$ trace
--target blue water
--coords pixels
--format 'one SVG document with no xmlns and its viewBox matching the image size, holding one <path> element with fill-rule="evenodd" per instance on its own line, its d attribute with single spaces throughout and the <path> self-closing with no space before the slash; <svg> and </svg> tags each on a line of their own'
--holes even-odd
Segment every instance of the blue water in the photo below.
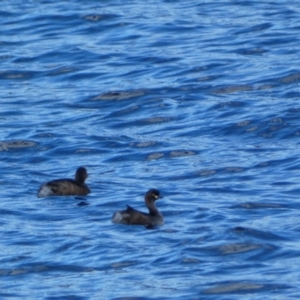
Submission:
<svg viewBox="0 0 300 300">
<path fill-rule="evenodd" d="M 300 68 L 300 10 L 299 1 L 127 1 L 37 1 L 3 0 L 0 9 L 0 90 L 1 94 L 0 123 L 1 190 L 0 291 L 1 299 L 213 299 L 300 299 L 299 249 L 300 245 L 300 185 L 299 181 L 300 163 Z M 110 220 L 114 211 L 123 209 L 127 204 L 144 211 L 143 195 L 150 188 L 158 188 L 165 197 L 157 203 L 165 218 L 165 226 L 151 230 L 136 226 L 113 225 Z M 58 178 L 72 177 L 80 164 L 87 167 L 89 173 L 88 184 L 93 193 L 83 198 L 69 197 L 37 198 L 36 193 L 41 183 Z"/>
</svg>

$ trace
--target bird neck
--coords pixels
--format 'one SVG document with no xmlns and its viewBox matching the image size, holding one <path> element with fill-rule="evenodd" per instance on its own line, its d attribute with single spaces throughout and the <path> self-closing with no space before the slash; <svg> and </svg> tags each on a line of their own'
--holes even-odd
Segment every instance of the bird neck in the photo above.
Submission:
<svg viewBox="0 0 300 300">
<path fill-rule="evenodd" d="M 146 201 L 145 199 L 146 205 L 149 211 L 150 215 L 155 215 L 159 214 L 159 212 L 154 201 L 150 201 L 146 199 Z"/>
</svg>

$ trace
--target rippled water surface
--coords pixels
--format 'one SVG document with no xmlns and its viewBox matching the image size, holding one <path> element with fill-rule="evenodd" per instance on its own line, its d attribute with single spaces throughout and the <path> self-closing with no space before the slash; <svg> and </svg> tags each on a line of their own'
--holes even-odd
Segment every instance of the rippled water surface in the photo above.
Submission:
<svg viewBox="0 0 300 300">
<path fill-rule="evenodd" d="M 300 10 L 299 1 L 80 1 L 1 1 L 0 14 L 0 89 L 1 93 L 0 120 L 1 192 L 0 299 L 274 299 L 299 299 L 300 195 L 299 173 L 300 169 L 300 85 Z M 144 211 L 143 194 L 152 187 L 160 190 L 164 197 L 157 205 L 165 217 L 165 226 L 149 230 L 142 227 L 111 224 L 113 211 L 124 209 L 127 204 Z M 88 184 L 93 193 L 85 197 L 59 197 L 37 198 L 37 191 L 41 183 L 57 178 L 72 177 L 80 164 L 87 167 L 89 173 Z"/>
</svg>

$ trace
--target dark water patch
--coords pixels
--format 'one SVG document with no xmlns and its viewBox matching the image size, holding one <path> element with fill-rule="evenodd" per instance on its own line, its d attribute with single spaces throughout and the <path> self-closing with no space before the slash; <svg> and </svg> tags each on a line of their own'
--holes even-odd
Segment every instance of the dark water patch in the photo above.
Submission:
<svg viewBox="0 0 300 300">
<path fill-rule="evenodd" d="M 281 240 L 281 241 L 290 240 L 285 236 L 280 236 L 274 233 L 251 228 L 237 227 L 235 227 L 232 231 L 237 234 L 243 237 L 247 237 L 248 236 L 256 238 L 261 240 L 268 241 L 274 241 Z"/>
<path fill-rule="evenodd" d="M 281 284 L 270 284 L 247 282 L 234 282 L 232 283 L 220 283 L 218 286 L 206 289 L 205 289 L 201 292 L 204 294 L 218 294 L 216 295 L 225 294 L 238 294 L 259 293 L 272 292 L 276 293 L 278 290 L 282 289 L 286 289 L 290 288 L 290 286 Z"/>
<path fill-rule="evenodd" d="M 13 56 L 9 55 L 0 55 L 0 60 L 3 61 L 9 60 L 13 58 Z M 1 40 L 0 42 L 0 46 L 2 44 Z"/>
<path fill-rule="evenodd" d="M 8 9 L 6 10 L 0 10 L 0 16 L 4 18 L 9 17 L 9 18 L 18 16 L 18 14 L 8 10 Z"/>
<path fill-rule="evenodd" d="M 123 261 L 121 262 L 115 262 L 111 264 L 111 268 L 116 269 L 116 268 L 120 269 L 133 266 L 138 264 L 137 262 Z"/>
<path fill-rule="evenodd" d="M 300 108 L 296 107 L 291 108 L 287 109 L 287 112 L 291 114 L 299 114 L 300 112 Z"/>
<path fill-rule="evenodd" d="M 37 143 L 32 141 L 22 140 L 17 140 L 13 141 L 1 141 L 0 144 L 0 152 L 3 151 L 9 151 L 13 149 L 20 149 L 24 148 L 33 147 L 37 146 Z"/>
<path fill-rule="evenodd" d="M 200 170 L 194 173 L 194 177 L 195 176 L 205 177 L 215 175 L 217 172 L 217 170 L 207 169 L 204 169 Z"/>
<path fill-rule="evenodd" d="M 14 293 L 0 292 L 0 297 L 3 297 L 4 299 L 6 298 L 10 299 L 8 298 L 13 298 L 24 297 L 24 296 L 17 294 L 19 293 Z"/>
<path fill-rule="evenodd" d="M 20 212 L 17 210 L 16 210 L 0 209 L 0 214 L 3 215 L 22 215 L 22 212 Z"/>
<path fill-rule="evenodd" d="M 145 125 L 153 123 L 162 123 L 171 121 L 173 119 L 170 117 L 152 117 L 148 118 L 142 119 L 135 121 L 136 122 L 140 125 Z"/>
<path fill-rule="evenodd" d="M 108 150 L 96 148 L 94 147 L 84 148 L 80 148 L 79 144 L 78 146 L 79 148 L 72 146 L 57 147 L 56 144 L 57 141 L 55 141 L 53 145 L 49 145 L 48 147 L 50 148 L 46 149 L 42 149 L 45 151 L 44 155 L 46 155 L 50 158 L 54 156 L 59 153 L 62 155 L 64 155 L 69 156 L 71 153 L 76 155 L 84 155 L 99 154 L 107 152 Z M 62 143 L 65 144 L 69 144 L 67 143 Z"/>
<path fill-rule="evenodd" d="M 162 126 L 166 123 L 170 123 L 176 121 L 177 117 L 161 116 L 155 116 L 157 117 L 152 117 L 140 119 L 135 119 L 133 120 L 131 119 L 125 122 L 120 120 L 119 122 L 111 125 L 110 128 L 115 129 L 127 127 L 129 128 L 132 127 L 147 127 L 151 128 L 149 130 L 154 126 Z M 157 130 L 159 130 L 155 127 L 153 127 Z"/>
<path fill-rule="evenodd" d="M 167 300 L 169 298 L 161 297 L 157 297 L 159 298 L 153 297 L 142 297 L 128 296 L 124 296 L 122 297 L 112 298 L 112 300 L 157 300 L 159 299 L 163 300 Z"/>
<path fill-rule="evenodd" d="M 86 206 L 90 204 L 91 203 L 89 203 L 85 201 L 82 201 L 76 205 L 79 206 Z"/>
<path fill-rule="evenodd" d="M 44 299 L 49 300 L 58 300 L 64 298 L 62 299 L 71 300 L 85 300 L 89 298 L 87 297 L 78 296 L 74 294 L 72 296 L 72 292 L 71 295 L 62 294 L 57 296 L 49 296 L 44 298 Z"/>
<path fill-rule="evenodd" d="M 110 118 L 114 116 L 122 116 L 131 114 L 134 115 L 140 108 L 140 106 L 136 105 L 134 106 L 130 106 L 126 108 L 122 109 L 118 111 L 116 111 L 112 113 L 108 116 Z"/>
<path fill-rule="evenodd" d="M 285 209 L 289 208 L 284 204 L 278 203 L 268 203 L 258 202 L 260 203 L 254 202 L 248 202 L 246 203 L 241 203 L 237 205 L 232 206 L 232 208 L 236 208 L 253 209 Z"/>
<path fill-rule="evenodd" d="M 8 263 L 14 263 L 24 261 L 33 259 L 32 258 L 32 257 L 28 255 L 20 255 L 18 256 L 12 256 L 6 259 L 2 259 L 1 261 L 3 264 Z M 3 272 L 1 271 L 0 270 L 0 274 L 3 274 L 7 272 L 7 271 L 2 270 L 4 271 Z"/>
<path fill-rule="evenodd" d="M 212 93 L 221 94 L 227 94 L 239 92 L 251 91 L 253 88 L 251 86 L 245 85 L 235 85 L 237 86 L 232 86 L 216 88 L 211 91 Z"/>
<path fill-rule="evenodd" d="M 271 185 L 276 186 L 291 186 L 297 184 L 296 182 L 284 181 L 279 181 L 271 183 Z"/>
<path fill-rule="evenodd" d="M 130 146 L 138 148 L 154 147 L 159 145 L 160 144 L 155 141 L 142 141 L 140 142 L 133 142 L 129 144 Z"/>
<path fill-rule="evenodd" d="M 72 248 L 73 247 L 78 243 L 74 242 L 72 243 L 66 243 L 53 250 L 51 253 L 56 254 L 67 251 L 67 250 Z"/>
<path fill-rule="evenodd" d="M 170 255 L 165 255 L 162 257 L 157 258 L 152 261 L 151 260 L 151 264 L 155 266 L 155 265 L 160 267 L 164 266 L 167 267 L 169 265 L 178 264 L 179 261 L 178 256 L 174 256 L 173 254 L 175 253 L 170 253 Z"/>
<path fill-rule="evenodd" d="M 77 19 L 77 15 L 71 13 L 67 15 L 65 14 L 49 14 L 35 15 L 31 15 L 31 16 L 27 18 L 23 18 L 12 22 L 12 24 L 23 23 L 32 24 L 32 22 L 37 23 L 40 27 L 44 24 L 48 26 L 50 26 L 55 23 L 61 25 L 62 23 L 66 23 L 74 21 L 74 19 Z M 4 23 L 7 24 L 11 24 L 8 22 Z"/>
<path fill-rule="evenodd" d="M 164 153 L 158 152 L 157 153 L 153 153 L 149 154 L 148 155 L 146 159 L 149 161 L 156 160 L 163 158 L 165 155 Z"/>
<path fill-rule="evenodd" d="M 185 264 L 198 264 L 202 262 L 198 259 L 189 257 L 188 257 L 184 258 L 183 258 L 181 262 Z"/>
<path fill-rule="evenodd" d="M 270 250 L 266 245 L 254 243 L 234 243 L 232 244 L 228 244 L 212 246 L 198 247 L 193 246 L 191 247 L 187 247 L 184 249 L 184 253 L 191 255 L 200 257 L 204 257 L 216 260 L 220 256 L 228 255 L 228 256 L 232 255 L 236 255 L 240 257 L 241 254 L 244 254 L 243 260 L 251 258 L 255 253 L 255 256 L 258 252 L 260 256 L 264 251 L 266 247 Z"/>
<path fill-rule="evenodd" d="M 238 244 L 230 244 L 224 245 L 219 248 L 219 251 L 224 255 L 240 253 L 247 252 L 265 247 L 263 245 L 259 244 L 254 244 L 240 243 Z"/>
<path fill-rule="evenodd" d="M 280 78 L 279 82 L 283 84 L 289 84 L 297 82 L 300 80 L 300 72 L 291 72 L 293 73 L 284 77 Z"/>
<path fill-rule="evenodd" d="M 83 15 L 80 17 L 87 21 L 94 22 L 104 21 L 105 19 L 105 21 L 109 19 L 113 19 L 119 16 L 111 14 L 90 14 L 88 15 Z"/>
<path fill-rule="evenodd" d="M 227 167 L 223 169 L 223 172 L 226 172 L 233 173 L 246 171 L 246 168 L 240 167 Z M 248 180 L 250 177 L 245 178 Z M 241 181 L 243 178 L 240 177 Z"/>
<path fill-rule="evenodd" d="M 0 72 L 0 79 L 15 80 L 20 80 L 32 78 L 37 76 L 41 74 L 39 72 L 29 71 L 23 71 L 11 70 L 7 70 L 9 71 L 4 71 Z"/>
<path fill-rule="evenodd" d="M 10 276 L 19 276 L 27 274 L 42 273 L 54 273 L 58 272 L 75 273 L 79 272 L 82 273 L 87 273 L 91 272 L 96 271 L 96 269 L 87 267 L 83 267 L 74 265 L 55 265 L 39 263 L 34 263 L 36 264 L 25 264 L 25 265 L 13 270 L 9 271 L 8 271 L 7 275 Z"/>
<path fill-rule="evenodd" d="M 171 151 L 169 155 L 171 158 L 174 157 L 180 157 L 191 156 L 196 155 L 196 152 L 192 151 L 178 150 L 173 150 L 175 151 Z"/>
<path fill-rule="evenodd" d="M 211 107 L 211 110 L 219 109 L 223 109 L 228 107 L 231 108 L 229 107 L 237 108 L 245 106 L 247 106 L 247 102 L 235 101 L 230 101 L 228 102 L 220 102 L 216 104 Z"/>
<path fill-rule="evenodd" d="M 57 75 L 56 73 L 58 63 L 59 64 L 66 65 L 66 62 L 69 62 L 70 52 L 72 55 L 72 61 L 76 60 L 80 61 L 85 58 L 86 52 L 81 49 L 77 47 L 76 47 L 69 46 L 62 49 L 48 50 L 45 52 L 36 57 L 37 62 L 41 60 L 46 64 L 52 63 L 56 65 L 55 66 L 54 71 L 47 72 L 46 74 L 49 76 L 53 76 Z M 76 69 L 79 67 L 72 67 Z"/>
<path fill-rule="evenodd" d="M 75 72 L 77 71 L 77 69 L 73 67 L 68 67 L 64 66 L 66 67 L 60 67 L 53 70 L 48 73 L 48 75 L 53 76 L 61 75 L 63 74 Z"/>
<path fill-rule="evenodd" d="M 167 56 L 147 56 L 143 55 L 141 56 L 137 56 L 127 57 L 128 61 L 135 61 L 141 63 L 146 63 L 150 65 L 154 65 L 157 64 L 157 65 L 170 63 L 174 63 L 178 61 L 179 59 L 180 58 L 176 58 Z M 160 42 L 160 46 L 162 46 Z"/>
<path fill-rule="evenodd" d="M 257 25 L 246 28 L 242 30 L 237 31 L 235 34 L 237 35 L 241 34 L 245 34 L 255 32 L 255 33 L 257 32 L 264 31 L 272 27 L 274 25 L 271 23 L 264 23 Z"/>
<path fill-rule="evenodd" d="M 218 134 L 233 135 L 252 135 L 260 137 L 269 139 L 270 138 L 288 138 L 290 135 L 292 126 L 279 117 L 280 118 L 275 118 L 267 120 L 252 120 L 246 119 L 234 124 L 227 124 L 227 126 L 214 126 L 213 131 Z M 228 118 L 237 112 L 232 113 L 230 110 L 226 112 L 221 114 L 218 118 Z"/>
<path fill-rule="evenodd" d="M 285 157 L 281 159 L 276 159 L 265 161 L 263 161 L 252 167 L 255 168 L 253 169 L 258 168 L 269 167 L 276 168 L 279 166 L 287 166 L 294 165 L 296 161 L 296 158 L 292 157 L 285 158 Z"/>
<path fill-rule="evenodd" d="M 265 53 L 266 52 L 268 52 L 264 49 L 260 48 L 249 48 L 251 49 L 246 48 L 242 48 L 235 51 L 235 52 L 240 54 L 243 55 L 261 55 Z"/>
<path fill-rule="evenodd" d="M 139 97 L 144 95 L 144 91 L 140 90 L 137 90 L 135 91 L 114 92 L 109 92 L 102 94 L 99 95 L 92 98 L 90 99 L 93 100 L 115 100 L 120 101 L 118 100 L 123 100 L 131 98 Z"/>
</svg>

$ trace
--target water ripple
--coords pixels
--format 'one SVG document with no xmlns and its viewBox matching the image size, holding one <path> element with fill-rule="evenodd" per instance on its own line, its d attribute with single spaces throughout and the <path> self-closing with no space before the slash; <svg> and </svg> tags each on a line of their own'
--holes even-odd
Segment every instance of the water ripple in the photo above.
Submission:
<svg viewBox="0 0 300 300">
<path fill-rule="evenodd" d="M 214 299 L 299 298 L 298 280 L 299 200 L 299 71 L 295 62 L 299 61 L 299 9 L 296 2 L 283 3 L 279 1 L 251 2 L 232 1 L 214 2 L 148 1 L 146 5 L 136 1 L 77 2 L 66 0 L 58 2 L 24 2 L 3 0 L 0 12 L 2 35 L 0 39 L 1 123 L 0 154 L 2 162 L 1 193 L 1 299 L 196 299 L 208 297 Z M 165 219 L 165 226 L 151 229 L 111 224 L 112 213 L 129 205 L 147 213 L 143 198 L 148 188 L 158 188 L 164 197 L 157 204 Z M 41 183 L 58 178 L 73 178 L 76 168 L 82 165 L 88 169 L 91 194 L 84 197 L 52 197 L 40 199 L 35 196 Z"/>
</svg>

